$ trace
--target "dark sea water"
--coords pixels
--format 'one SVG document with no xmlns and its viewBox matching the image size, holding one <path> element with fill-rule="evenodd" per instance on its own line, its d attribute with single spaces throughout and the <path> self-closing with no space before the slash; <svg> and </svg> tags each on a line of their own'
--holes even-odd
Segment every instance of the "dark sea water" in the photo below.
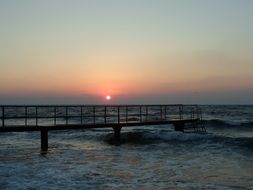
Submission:
<svg viewBox="0 0 253 190">
<path fill-rule="evenodd" d="M 49 150 L 47 155 L 40 155 L 40 132 L 0 133 L 0 189 L 75 189 L 172 189 L 253 189 L 253 106 L 201 106 L 207 134 L 183 133 L 174 131 L 171 125 L 126 128 L 122 128 L 122 138 L 126 142 L 119 146 L 110 145 L 109 141 L 113 134 L 111 129 L 93 129 L 61 131 L 49 131 Z"/>
</svg>

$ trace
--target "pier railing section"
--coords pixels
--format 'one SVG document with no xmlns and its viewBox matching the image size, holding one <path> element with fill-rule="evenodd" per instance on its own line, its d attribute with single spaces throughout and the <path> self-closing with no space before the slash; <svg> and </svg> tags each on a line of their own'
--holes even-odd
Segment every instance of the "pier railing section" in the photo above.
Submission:
<svg viewBox="0 0 253 190">
<path fill-rule="evenodd" d="M 202 117 L 201 109 L 196 105 L 17 105 L 2 105 L 0 108 L 0 127 L 13 126 L 46 126 L 69 125 L 87 125 L 108 124 L 141 123 L 156 121 L 167 121 L 191 119 L 201 119 Z"/>
</svg>

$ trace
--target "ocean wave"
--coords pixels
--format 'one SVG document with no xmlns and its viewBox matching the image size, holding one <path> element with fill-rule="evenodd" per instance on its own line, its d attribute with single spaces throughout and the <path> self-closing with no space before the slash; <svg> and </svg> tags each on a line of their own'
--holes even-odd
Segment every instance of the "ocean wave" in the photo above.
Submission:
<svg viewBox="0 0 253 190">
<path fill-rule="evenodd" d="M 208 120 L 203 120 L 206 126 L 217 127 L 225 127 L 242 128 L 240 129 L 245 128 L 252 128 L 253 130 L 253 121 L 246 121 L 230 120 L 215 119 L 212 119 Z"/>
<path fill-rule="evenodd" d="M 146 130 L 142 132 L 123 132 L 121 135 L 122 143 L 133 144 L 156 144 L 158 143 L 183 144 L 191 146 L 193 145 L 216 144 L 221 144 L 229 146 L 236 146 L 242 148 L 248 148 L 252 150 L 253 148 L 253 138 L 245 137 L 240 137 L 238 138 L 212 134 L 208 133 L 207 134 L 185 133 L 173 131 L 162 131 L 162 130 L 158 132 L 146 131 Z M 113 133 L 103 136 L 105 142 L 108 142 L 109 144 L 113 144 Z"/>
<path fill-rule="evenodd" d="M 222 143 L 229 144 L 247 144 L 248 147 L 251 143 L 253 147 L 253 138 L 247 137 L 237 136 L 239 137 L 228 136 L 223 134 L 207 132 L 208 133 L 199 133 L 189 132 L 191 133 L 185 132 L 186 133 L 174 131 L 173 127 L 168 127 L 164 129 L 157 126 L 147 128 L 129 128 L 121 130 L 121 139 L 123 143 L 144 144 L 174 143 L 191 144 L 189 145 L 200 144 L 219 143 L 224 144 Z M 105 142 L 111 144 L 113 144 L 114 135 L 113 130 L 109 129 L 91 130 L 87 130 L 69 131 L 67 130 L 60 133 L 52 132 L 50 136 L 59 140 L 70 141 L 79 141 L 84 142 L 88 141 L 93 142 Z"/>
</svg>

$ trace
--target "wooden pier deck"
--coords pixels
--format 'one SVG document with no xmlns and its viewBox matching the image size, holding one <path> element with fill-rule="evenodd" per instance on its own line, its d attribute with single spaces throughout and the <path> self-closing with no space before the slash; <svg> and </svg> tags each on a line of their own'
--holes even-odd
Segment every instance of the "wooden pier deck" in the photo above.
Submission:
<svg viewBox="0 0 253 190">
<path fill-rule="evenodd" d="M 99 128 L 111 128 L 113 129 L 116 140 L 120 140 L 120 135 L 122 127 L 159 125 L 173 124 L 176 131 L 183 131 L 186 129 L 186 125 L 190 124 L 190 128 L 199 131 L 205 131 L 205 129 L 202 125 L 198 126 L 202 119 L 202 112 L 198 105 L 185 105 L 178 104 L 174 105 L 17 105 L 4 105 L 0 106 L 0 132 L 13 132 L 36 131 L 41 131 L 41 149 L 45 152 L 48 148 L 48 131 L 53 130 L 65 130 Z"/>
</svg>

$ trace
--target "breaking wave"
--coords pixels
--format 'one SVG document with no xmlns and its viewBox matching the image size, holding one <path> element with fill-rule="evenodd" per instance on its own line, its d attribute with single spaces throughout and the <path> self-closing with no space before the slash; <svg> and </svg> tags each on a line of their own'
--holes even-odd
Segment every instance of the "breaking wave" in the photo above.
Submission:
<svg viewBox="0 0 253 190">
<path fill-rule="evenodd" d="M 253 150 L 253 138 L 247 137 L 231 137 L 219 135 L 211 134 L 207 133 L 207 134 L 185 133 L 179 132 L 162 130 L 158 132 L 146 131 L 145 130 L 141 132 L 123 132 L 121 135 L 122 143 L 133 144 L 149 144 L 166 143 L 173 144 L 190 145 L 188 146 L 197 145 L 209 145 L 214 143 L 217 144 L 222 144 L 226 146 L 232 146 L 240 148 L 246 148 L 252 150 Z M 108 134 L 103 136 L 103 140 L 108 143 L 111 144 L 111 140 L 113 139 L 113 133 Z"/>
<path fill-rule="evenodd" d="M 204 120 L 205 125 L 209 127 L 228 127 L 232 128 L 231 127 L 240 129 L 245 128 L 252 128 L 253 130 L 253 121 L 245 121 L 229 120 L 213 119 L 209 120 Z"/>
</svg>

